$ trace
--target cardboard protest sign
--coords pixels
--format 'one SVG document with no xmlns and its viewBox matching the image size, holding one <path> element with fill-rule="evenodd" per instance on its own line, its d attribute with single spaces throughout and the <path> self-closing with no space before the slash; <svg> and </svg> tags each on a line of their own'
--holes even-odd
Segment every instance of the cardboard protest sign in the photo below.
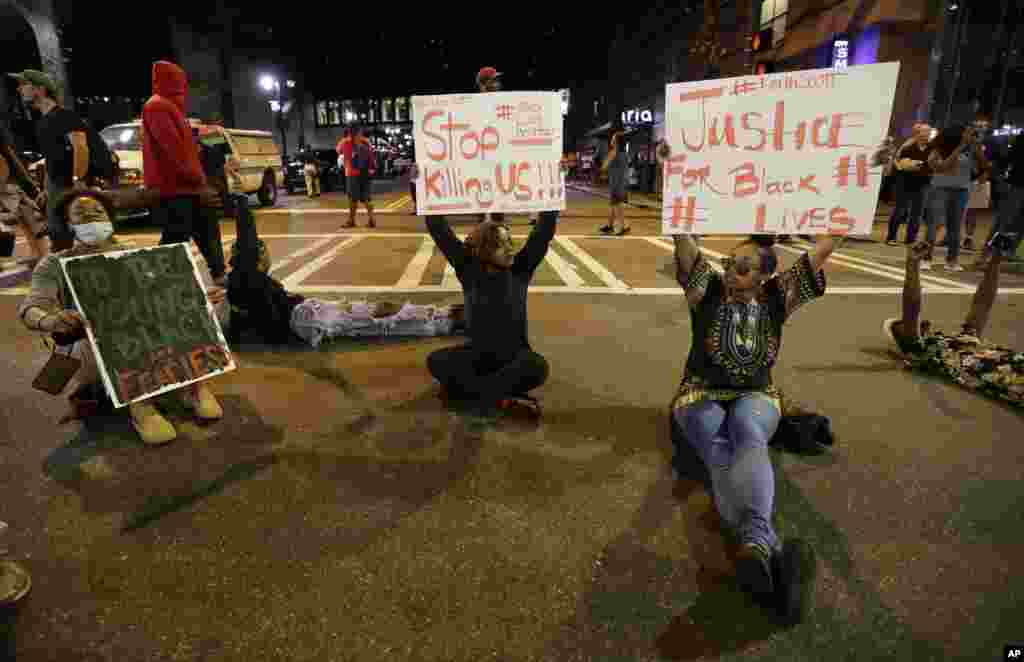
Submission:
<svg viewBox="0 0 1024 662">
<path fill-rule="evenodd" d="M 664 164 L 663 233 L 668 234 L 786 234 L 870 234 L 877 205 L 883 166 L 872 167 L 871 158 L 887 134 L 900 63 L 884 63 L 841 69 L 824 69 L 674 84 L 666 86 L 666 136 L 672 155 Z"/>
<path fill-rule="evenodd" d="M 174 244 L 60 259 L 61 265 L 76 307 L 89 325 L 88 334 L 104 384 L 115 406 L 119 408 L 233 370 L 235 365 L 225 338 L 201 281 L 197 265 L 187 244 Z"/>
<path fill-rule="evenodd" d="M 414 135 L 419 175 L 417 181 L 417 214 L 426 215 L 563 210 L 565 206 L 565 189 L 560 163 L 563 144 L 563 120 L 560 95 L 555 92 L 496 92 L 488 93 L 413 97 Z"/>
</svg>

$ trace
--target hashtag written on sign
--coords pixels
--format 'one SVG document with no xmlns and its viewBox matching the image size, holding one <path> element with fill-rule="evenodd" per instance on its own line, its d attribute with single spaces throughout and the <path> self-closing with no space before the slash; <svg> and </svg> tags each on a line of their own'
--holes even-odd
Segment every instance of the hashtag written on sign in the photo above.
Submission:
<svg viewBox="0 0 1024 662">
<path fill-rule="evenodd" d="M 497 115 L 498 119 L 505 120 L 511 120 L 514 108 L 509 105 L 501 105 L 497 107 Z"/>
</svg>

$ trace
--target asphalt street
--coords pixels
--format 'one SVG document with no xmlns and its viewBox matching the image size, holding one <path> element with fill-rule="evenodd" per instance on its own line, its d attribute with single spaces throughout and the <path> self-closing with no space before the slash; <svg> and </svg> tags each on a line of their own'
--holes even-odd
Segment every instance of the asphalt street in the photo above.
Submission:
<svg viewBox="0 0 1024 662">
<path fill-rule="evenodd" d="M 689 314 L 671 272 L 671 242 L 661 237 L 656 202 L 634 196 L 627 238 L 599 237 L 608 204 L 599 191 L 572 190 L 549 255 L 535 276 L 529 304 L 531 344 L 551 363 L 550 381 L 537 391 L 545 412 L 539 425 L 510 420 L 485 423 L 445 411 L 424 362 L 431 350 L 461 342 L 458 338 L 338 341 L 312 348 L 237 347 L 238 370 L 211 382 L 227 413 L 217 425 L 200 426 L 172 409 L 181 437 L 167 447 L 144 448 L 123 415 L 59 426 L 67 401 L 35 391 L 29 385 L 48 356 L 40 341 L 15 319 L 28 276 L 11 263 L 0 267 L 0 319 L 4 319 L 0 405 L 0 519 L 10 524 L 0 548 L 32 571 L 34 591 L 6 617 L 6 649 L 19 660 L 825 660 L 997 660 L 1004 644 L 1024 639 L 1024 451 L 1021 412 L 904 369 L 881 335 L 882 320 L 898 314 L 904 251 L 880 243 L 880 233 L 848 242 L 827 267 L 828 295 L 798 313 L 787 328 L 775 380 L 794 400 L 831 419 L 838 443 L 825 455 L 806 457 L 773 451 L 779 532 L 811 540 L 820 559 L 811 621 L 786 630 L 734 588 L 733 566 L 710 498 L 698 483 L 671 478 L 667 411 L 690 345 Z M 397 183 L 377 186 L 378 228 L 341 229 L 348 201 L 339 193 L 312 200 L 296 194 L 257 214 L 259 232 L 269 245 L 275 277 L 305 296 L 419 302 L 459 301 L 458 285 Z M 925 277 L 924 316 L 940 329 L 958 329 L 979 275 L 935 270 Z M 1006 273 L 987 336 L 1010 347 L 1023 347 L 1024 276 Z M 121 236 L 139 246 L 157 243 L 160 229 L 142 222 L 118 227 Z M 713 255 L 726 252 L 736 239 L 712 236 L 703 245 Z M 799 240 L 780 249 L 784 267 L 808 246 Z M 512 217 L 513 237 L 522 242 L 530 230 L 526 217 Z M 456 234 L 472 228 L 469 219 L 454 219 Z M 235 233 L 230 221 L 221 224 L 226 245 Z"/>
</svg>

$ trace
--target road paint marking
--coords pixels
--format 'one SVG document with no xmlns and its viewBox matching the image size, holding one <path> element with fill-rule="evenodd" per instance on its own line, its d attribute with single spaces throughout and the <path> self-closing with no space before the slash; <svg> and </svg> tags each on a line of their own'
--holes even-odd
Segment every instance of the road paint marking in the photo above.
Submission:
<svg viewBox="0 0 1024 662">
<path fill-rule="evenodd" d="M 319 250 L 333 241 L 338 237 L 328 237 L 323 239 L 319 240 L 308 246 L 291 253 L 271 265 L 270 274 L 278 270 L 285 266 L 289 265 L 306 256 Z"/>
<path fill-rule="evenodd" d="M 300 286 L 288 289 L 293 292 L 304 294 L 398 293 L 444 293 L 461 292 L 462 288 L 456 281 L 456 285 L 402 287 L 394 286 Z M 658 288 L 630 288 L 625 290 L 596 286 L 573 287 L 565 286 L 530 286 L 528 292 L 539 294 L 572 294 L 581 295 L 604 294 L 648 296 L 683 296 L 683 291 L 680 287 Z M 835 287 L 827 290 L 826 295 L 898 295 L 902 293 L 902 287 Z M 957 288 L 935 288 L 923 288 L 924 294 L 939 294 L 968 295 L 972 293 Z M 999 294 L 1018 295 L 1024 294 L 1024 288 L 1012 288 Z"/>
<path fill-rule="evenodd" d="M 419 285 L 428 266 L 430 259 L 432 258 L 435 245 L 432 239 L 428 237 L 423 239 L 421 244 L 416 253 L 410 261 L 405 271 L 397 283 L 395 287 L 407 287 Z"/>
<path fill-rule="evenodd" d="M 575 258 L 611 288 L 617 291 L 630 290 L 629 286 L 624 282 L 619 279 L 602 265 L 594 258 L 577 245 L 573 240 L 567 237 L 556 237 L 555 241 Z"/>
<path fill-rule="evenodd" d="M 575 267 L 559 255 L 550 247 L 545 256 L 545 261 L 556 273 L 559 277 L 567 286 L 574 287 L 580 287 L 585 284 L 585 280 L 575 271 Z"/>
<path fill-rule="evenodd" d="M 339 255 L 341 251 L 362 241 L 364 237 L 356 236 L 348 238 L 341 242 L 323 255 L 308 263 L 286 278 L 281 281 L 286 289 L 293 289 L 309 277 L 321 269 L 325 267 Z"/>
<path fill-rule="evenodd" d="M 395 211 L 404 208 L 407 204 L 411 202 L 411 197 L 407 194 L 401 196 L 396 200 L 389 204 L 384 207 L 390 210 Z"/>
<path fill-rule="evenodd" d="M 847 263 L 852 263 L 891 272 L 898 277 L 901 282 L 906 278 L 905 270 L 876 262 L 854 257 L 836 250 L 829 259 L 848 267 Z M 922 273 L 921 278 L 922 282 L 927 282 L 946 287 L 960 287 L 974 291 L 977 287 L 962 282 Z M 800 245 L 809 250 L 813 249 L 814 245 L 807 242 L 800 242 Z M 791 251 L 796 250 L 783 246 L 783 248 Z"/>
<path fill-rule="evenodd" d="M 461 285 L 451 264 L 446 262 L 441 287 L 446 290 L 453 289 L 461 289 Z"/>
<path fill-rule="evenodd" d="M 674 254 L 675 250 L 674 245 L 671 245 L 653 237 L 642 237 L 652 244 L 668 251 L 669 252 Z M 709 261 L 711 268 L 720 274 L 725 272 L 719 263 L 713 261 Z M 723 255 L 705 248 L 701 248 L 702 251 L 720 260 Z"/>
</svg>

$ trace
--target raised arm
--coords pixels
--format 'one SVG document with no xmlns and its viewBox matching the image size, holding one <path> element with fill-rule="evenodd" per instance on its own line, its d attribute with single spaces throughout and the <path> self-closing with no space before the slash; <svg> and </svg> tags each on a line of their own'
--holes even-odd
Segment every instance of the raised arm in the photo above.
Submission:
<svg viewBox="0 0 1024 662">
<path fill-rule="evenodd" d="M 839 249 L 846 238 L 845 235 L 825 235 L 816 240 L 814 251 L 809 253 L 812 268 L 815 273 L 822 269 L 834 251 Z"/>
<path fill-rule="evenodd" d="M 445 216 L 427 216 L 426 221 L 426 227 L 433 240 L 456 272 L 461 273 L 465 266 L 468 258 L 465 246 L 460 242 L 451 229 Z"/>
<path fill-rule="evenodd" d="M 697 306 L 703 299 L 713 274 L 710 263 L 705 259 L 700 250 L 694 235 L 674 235 L 676 270 L 676 280 L 685 291 L 688 304 L 692 307 Z"/>
<path fill-rule="evenodd" d="M 513 264 L 513 270 L 523 272 L 532 273 L 540 265 L 548 250 L 549 245 L 555 234 L 557 222 L 559 215 L 558 211 L 540 212 L 540 218 L 535 228 L 531 233 L 525 245 L 516 255 Z"/>
</svg>

